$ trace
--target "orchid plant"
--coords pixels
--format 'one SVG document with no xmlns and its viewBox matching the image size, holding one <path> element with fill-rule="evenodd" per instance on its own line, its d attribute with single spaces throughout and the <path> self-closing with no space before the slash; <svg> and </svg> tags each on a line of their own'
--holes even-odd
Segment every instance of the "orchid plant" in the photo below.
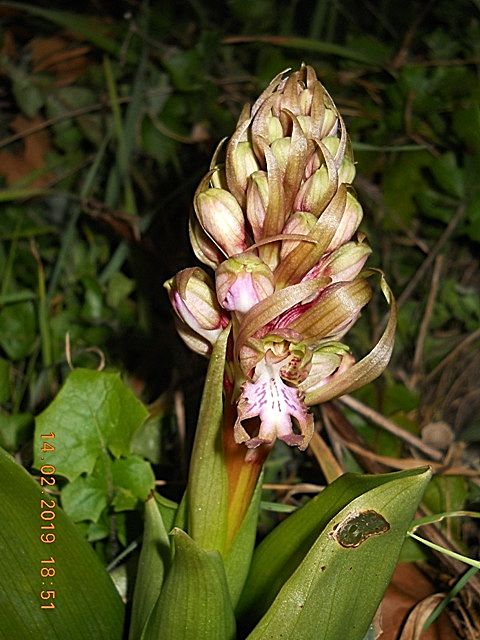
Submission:
<svg viewBox="0 0 480 640">
<path fill-rule="evenodd" d="M 393 474 L 363 480 L 347 474 L 329 486 L 332 495 L 347 491 L 332 511 L 328 489 L 271 533 L 254 553 L 255 535 L 263 464 L 277 439 L 306 451 L 316 428 L 310 407 L 354 390 L 376 378 L 385 369 L 392 351 L 396 320 L 395 301 L 381 273 L 363 268 L 371 250 L 359 228 L 363 212 L 351 185 L 356 171 L 344 121 L 312 68 L 304 65 L 296 72 L 279 74 L 251 107 L 244 107 L 231 139 L 220 143 L 194 197 L 195 214 L 190 222 L 190 238 L 195 255 L 211 272 L 195 267 L 182 270 L 166 283 L 181 338 L 189 347 L 210 360 L 191 463 L 188 488 L 176 515 L 173 536 L 174 558 L 158 598 L 149 615 L 144 638 L 235 638 L 235 613 L 241 637 L 256 638 L 363 638 L 397 559 L 405 532 L 424 488 L 428 471 Z M 301 611 L 313 599 L 319 576 L 311 578 L 309 562 L 317 566 L 326 550 L 313 552 L 322 537 L 338 551 L 355 548 L 367 541 L 373 551 L 383 534 L 390 548 L 379 585 L 373 587 L 357 624 L 327 623 L 318 609 L 310 622 Z M 384 333 L 372 351 L 357 363 L 344 338 L 373 294 L 368 279 L 376 274 L 391 310 Z M 182 567 L 205 552 L 218 556 L 215 598 L 199 594 L 194 574 L 180 578 Z M 342 527 L 354 534 L 352 545 L 334 538 Z M 382 514 L 373 493 L 390 494 Z M 335 604 L 341 619 L 348 600 L 346 593 Z M 357 578 L 365 572 L 365 559 L 357 553 Z M 208 607 L 213 606 L 208 624 L 203 620 Z M 285 636 L 278 623 L 292 629 Z M 313 580 L 306 591 L 298 585 Z M 343 511 L 335 524 L 326 524 Z"/>
<path fill-rule="evenodd" d="M 314 419 L 308 407 L 353 390 L 373 380 L 383 371 L 391 355 L 396 320 L 394 307 L 384 335 L 372 352 L 357 364 L 348 346 L 341 341 L 372 296 L 368 279 L 374 272 L 362 270 L 371 250 L 358 228 L 362 219 L 362 209 L 351 186 L 356 171 L 344 121 L 311 67 L 303 66 L 297 73 L 278 75 L 251 108 L 245 106 L 231 140 L 218 146 L 207 174 L 201 182 L 194 197 L 195 216 L 190 223 L 190 238 L 196 257 L 213 270 L 213 279 L 203 270 L 196 267 L 183 270 L 165 284 L 177 317 L 178 333 L 192 350 L 208 357 L 223 331 L 229 331 L 224 377 L 225 413 L 223 438 L 231 486 L 235 486 L 240 465 L 251 493 L 264 461 L 276 439 L 305 451 L 314 431 Z M 395 307 L 390 291 L 382 277 L 382 287 L 388 301 Z"/>
</svg>

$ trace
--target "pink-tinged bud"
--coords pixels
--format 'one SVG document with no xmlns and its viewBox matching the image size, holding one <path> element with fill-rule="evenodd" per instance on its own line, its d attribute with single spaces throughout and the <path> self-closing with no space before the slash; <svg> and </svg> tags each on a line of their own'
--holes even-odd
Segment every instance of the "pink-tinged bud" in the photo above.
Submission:
<svg viewBox="0 0 480 640">
<path fill-rule="evenodd" d="M 244 254 L 225 261 L 219 266 L 216 272 L 216 289 L 218 301 L 225 309 L 238 312 L 243 314 L 250 310 L 257 303 L 274 293 L 274 276 L 270 268 L 256 255 Z"/>
<path fill-rule="evenodd" d="M 234 196 L 226 190 L 217 188 L 211 188 L 197 194 L 194 202 L 197 215 L 202 226 L 226 255 L 230 256 L 242 252 L 246 249 L 245 224 L 243 211 Z"/>
<path fill-rule="evenodd" d="M 351 193 L 347 193 L 345 209 L 336 231 L 326 251 L 332 251 L 350 240 L 360 225 L 363 215 L 362 207 L 356 198 Z"/>
<path fill-rule="evenodd" d="M 201 226 L 197 218 L 192 216 L 189 223 L 189 236 L 193 251 L 198 260 L 214 269 L 224 260 L 224 255 L 217 246 L 206 233 Z"/>
<path fill-rule="evenodd" d="M 188 328 L 211 344 L 215 343 L 222 330 L 228 323 L 228 319 L 218 304 L 212 280 L 202 269 L 194 267 L 180 271 L 164 285 L 168 292 L 171 303 L 178 317 Z"/>
<path fill-rule="evenodd" d="M 332 283 L 337 282 L 354 280 L 361 271 L 368 257 L 372 252 L 370 247 L 366 243 L 348 242 L 329 254 L 323 257 L 318 264 L 307 273 L 304 279 L 312 279 L 323 275 L 331 278 Z"/>
<path fill-rule="evenodd" d="M 283 229 L 281 234 L 293 234 L 309 236 L 317 222 L 317 218 L 309 212 L 298 211 L 292 215 L 291 215 Z M 282 259 L 292 251 L 299 243 L 298 241 L 288 240 L 284 240 L 282 243 L 280 255 Z"/>
<path fill-rule="evenodd" d="M 269 188 L 267 174 L 263 171 L 257 171 L 250 176 L 247 189 L 247 196 L 246 215 L 252 229 L 255 241 L 258 242 L 262 237 L 265 220 L 266 211 L 268 206 L 269 196 Z"/>
<path fill-rule="evenodd" d="M 247 187 L 247 180 L 250 175 L 260 169 L 251 144 L 247 141 L 237 143 L 232 153 L 232 161 L 230 164 L 230 170 L 235 179 L 242 190 L 245 191 Z"/>
</svg>

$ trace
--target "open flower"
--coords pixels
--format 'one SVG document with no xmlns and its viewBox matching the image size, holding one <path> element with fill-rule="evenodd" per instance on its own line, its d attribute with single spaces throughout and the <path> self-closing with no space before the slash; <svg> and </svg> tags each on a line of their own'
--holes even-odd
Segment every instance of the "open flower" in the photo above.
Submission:
<svg viewBox="0 0 480 640">
<path fill-rule="evenodd" d="M 228 375 L 229 400 L 237 406 L 233 437 L 250 448 L 273 444 L 276 438 L 305 450 L 313 432 L 313 420 L 305 400 L 312 404 L 318 396 L 325 400 L 376 378 L 387 364 L 392 349 L 395 320 L 389 322 L 387 332 L 370 356 L 356 364 L 348 346 L 340 342 L 371 298 L 371 289 L 362 270 L 371 251 L 361 234 L 354 238 L 364 214 L 351 186 L 356 170 L 344 123 L 333 102 L 310 66 L 303 66 L 296 73 L 278 75 L 251 108 L 245 107 L 226 147 L 217 149 L 209 171 L 201 182 L 194 197 L 195 219 L 191 222 L 190 235 L 196 258 L 215 270 L 214 284 L 201 269 L 182 271 L 166 285 L 179 320 L 181 336 L 197 351 L 207 355 L 223 327 L 231 321 Z M 386 297 L 390 296 L 386 283 L 382 283 Z"/>
</svg>

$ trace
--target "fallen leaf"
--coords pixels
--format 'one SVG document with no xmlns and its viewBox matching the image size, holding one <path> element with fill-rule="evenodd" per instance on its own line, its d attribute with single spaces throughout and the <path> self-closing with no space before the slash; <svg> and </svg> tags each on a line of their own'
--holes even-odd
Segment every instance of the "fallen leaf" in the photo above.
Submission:
<svg viewBox="0 0 480 640">
<path fill-rule="evenodd" d="M 400 563 L 397 567 L 393 577 L 382 602 L 381 617 L 382 634 L 378 640 L 458 640 L 458 637 L 445 612 L 430 626 L 428 630 L 420 635 L 412 635 L 411 629 L 419 625 L 419 621 L 424 609 L 432 606 L 429 600 L 408 623 L 409 615 L 416 606 L 430 596 L 434 595 L 439 596 L 435 592 L 435 587 L 413 563 Z M 402 635 L 402 628 L 406 625 L 407 635 Z M 429 608 L 426 618 L 431 611 Z"/>
<path fill-rule="evenodd" d="M 5 178 L 7 185 L 14 185 L 27 176 L 33 171 L 41 169 L 45 166 L 45 157 L 51 148 L 50 137 L 47 129 L 43 129 L 25 136 L 23 140 L 23 149 L 17 152 L 12 152 L 4 150 L 0 152 L 0 175 Z M 10 125 L 11 129 L 16 133 L 21 133 L 41 124 L 44 120 L 40 117 L 29 119 L 22 115 L 17 115 Z M 30 187 L 41 187 L 46 185 L 52 178 L 52 173 L 40 175 L 29 183 Z"/>
<path fill-rule="evenodd" d="M 87 55 L 90 51 L 91 47 L 85 45 L 81 46 L 72 46 L 71 41 L 66 38 L 57 35 L 47 38 L 42 38 L 38 37 L 34 38 L 28 43 L 27 47 L 30 51 L 32 60 L 32 69 L 33 73 L 47 72 L 56 76 L 56 86 L 66 86 L 73 83 L 88 68 L 88 60 Z"/>
<path fill-rule="evenodd" d="M 409 615 L 401 635 L 400 640 L 420 640 L 422 635 L 422 631 L 426 621 L 430 615 L 438 605 L 444 598 L 446 594 L 436 593 L 425 598 L 416 605 Z"/>
</svg>

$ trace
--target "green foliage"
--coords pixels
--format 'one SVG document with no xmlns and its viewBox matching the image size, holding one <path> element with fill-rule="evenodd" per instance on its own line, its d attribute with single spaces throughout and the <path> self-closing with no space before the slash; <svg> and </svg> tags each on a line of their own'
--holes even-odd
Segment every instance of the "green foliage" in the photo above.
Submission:
<svg viewBox="0 0 480 640">
<path fill-rule="evenodd" d="M 339 551 L 332 564 L 379 549 L 391 534 L 370 537 L 358 549 L 339 549 L 328 533 L 339 512 L 385 486 L 383 476 L 367 481 L 345 477 L 307 503 L 305 494 L 279 503 L 278 493 L 261 491 L 261 480 L 240 531 L 227 550 L 225 509 L 226 479 L 218 456 L 222 367 L 212 359 L 209 394 L 202 408 L 207 465 L 194 471 L 187 496 L 178 505 L 156 494 L 156 502 L 150 496 L 156 477 L 165 484 L 165 494 L 180 502 L 198 412 L 198 396 L 205 369 L 174 340 L 173 325 L 161 283 L 188 262 L 186 232 L 193 193 L 219 140 L 230 133 L 244 102 L 253 100 L 279 70 L 297 66 L 303 60 L 314 66 L 344 115 L 353 145 L 359 180 L 356 183 L 365 213 L 363 228 L 375 250 L 373 258 L 387 273 L 397 298 L 450 229 L 438 252 L 444 260 L 419 367 L 413 372 L 413 359 L 431 290 L 432 263 L 400 306 L 397 340 L 390 375 L 356 394 L 365 403 L 418 437 L 427 422 L 446 420 L 460 449 L 465 441 L 476 447 L 480 438 L 472 385 L 476 382 L 474 341 L 422 386 L 424 378 L 479 326 L 478 246 L 480 244 L 480 94 L 477 67 L 480 53 L 478 2 L 431 2 L 421 17 L 417 7 L 388 0 L 377 7 L 347 1 L 281 4 L 272 0 L 188 3 L 88 3 L 65 12 L 63 3 L 2 3 L 2 139 L 0 148 L 0 445 L 30 470 L 32 445 L 41 433 L 55 432 L 55 451 L 42 454 L 33 446 L 33 469 L 53 463 L 64 512 L 57 510 L 59 570 L 57 619 L 40 617 L 36 605 L 20 606 L 17 598 L 10 608 L 21 631 L 1 630 L 13 637 L 121 637 L 122 608 L 107 575 L 72 523 L 92 542 L 104 562 L 129 551 L 142 534 L 142 503 L 145 529 L 138 570 L 129 565 L 128 598 L 135 578 L 131 640 L 138 638 L 169 574 L 164 604 L 156 609 L 159 621 L 170 620 L 165 603 L 178 588 L 194 621 L 201 605 L 218 617 L 219 638 L 232 631 L 231 608 L 247 580 L 237 612 L 244 621 L 248 610 L 257 621 L 279 597 L 263 624 L 278 625 L 292 591 L 300 594 L 305 575 L 313 580 L 302 612 L 285 623 L 298 625 L 332 592 L 329 571 L 314 573 L 320 555 Z M 1 510 L 8 553 L 4 574 L 17 562 L 21 582 L 33 604 L 39 577 L 25 564 L 38 550 L 29 532 L 38 530 L 29 478 L 7 458 L 2 463 Z M 463 476 L 438 476 L 427 486 L 423 506 L 436 513 L 478 502 L 476 484 Z M 312 457 L 274 450 L 265 469 L 265 481 L 292 485 L 324 482 Z M 350 411 L 344 412 L 364 445 L 377 455 L 399 458 L 407 452 L 402 441 Z M 352 332 L 356 357 L 369 347 L 385 312 L 379 299 Z M 355 608 L 365 632 L 379 593 L 360 585 L 363 602 Z M 193 568 L 214 585 L 204 603 L 185 576 Z M 467 545 L 459 522 L 441 523 L 448 536 L 459 546 Z M 252 556 L 260 498 L 271 504 L 260 514 L 260 537 L 273 530 Z M 425 558 L 409 539 L 403 548 L 403 558 Z M 172 546 L 178 546 L 179 580 L 170 568 Z M 91 584 L 91 593 L 72 596 L 72 584 Z M 104 360 L 123 375 L 92 370 Z M 343 453 L 348 468 L 360 469 L 359 458 Z M 25 558 L 9 542 L 17 538 L 27 550 Z M 51 55 L 46 47 L 57 37 L 62 46 Z M 399 506 L 399 532 L 409 517 Z M 174 525 L 185 532 L 167 538 Z M 219 549 L 223 560 L 202 549 Z M 38 127 L 37 137 L 27 135 L 29 127 Z"/>
<path fill-rule="evenodd" d="M 297 569 L 285 583 L 265 615 L 250 635 L 249 639 L 271 638 L 280 628 L 287 637 L 297 637 L 307 640 L 318 638 L 356 640 L 365 635 L 394 569 L 406 531 L 406 524 L 414 515 L 416 503 L 420 500 L 431 473 L 421 469 L 413 474 L 390 478 L 390 482 L 374 488 L 353 500 L 333 517 L 318 537 Z M 385 520 L 384 527 L 372 526 L 367 520 L 356 523 L 361 513 L 372 514 Z M 355 537 L 341 536 L 342 526 L 350 518 L 349 532 L 355 531 Z M 277 551 L 283 541 L 279 535 Z"/>
<path fill-rule="evenodd" d="M 46 460 L 55 467 L 56 473 L 70 481 L 61 488 L 62 503 L 66 512 L 74 522 L 89 522 L 97 525 L 103 513 L 110 508 L 117 512 L 134 509 L 140 501 L 144 501 L 153 488 L 155 478 L 149 463 L 131 452 L 132 438 L 148 416 L 146 409 L 123 383 L 118 374 L 77 369 L 71 372 L 56 398 L 36 419 L 35 438 L 40 442 L 41 435 L 53 432 L 55 436 L 54 450 L 46 452 L 35 449 L 34 454 L 34 464 L 39 470 Z M 93 526 L 90 530 L 98 540 L 98 529 Z"/>
<path fill-rule="evenodd" d="M 103 637 L 118 640 L 122 639 L 123 605 L 111 579 L 97 557 L 76 527 L 60 508 L 54 495 L 44 490 L 7 454 L 0 449 L 0 494 L 2 523 L 0 565 L 2 576 L 15 575 L 15 581 L 0 581 L 0 617 L 2 621 L 2 637 L 14 640 L 21 640 L 32 635 L 41 636 L 47 634 L 56 640 L 68 638 Z M 39 516 L 52 510 L 56 517 L 48 522 Z M 47 532 L 54 535 L 50 543 L 42 541 L 41 536 Z M 52 604 L 56 607 L 49 610 L 41 609 L 41 604 Z M 55 528 L 42 530 L 41 526 L 53 524 Z M 50 569 L 45 574 L 42 578 L 42 568 Z"/>
<path fill-rule="evenodd" d="M 235 621 L 221 558 L 217 551 L 205 551 L 185 533 L 179 529 L 174 529 L 171 534 L 175 547 L 175 553 L 171 570 L 168 575 L 143 637 L 147 640 L 235 640 Z"/>
<path fill-rule="evenodd" d="M 272 531 L 255 550 L 250 571 L 237 610 L 240 621 L 247 629 L 251 628 L 268 610 L 283 587 L 303 562 L 322 532 L 331 532 L 334 525 L 333 520 L 339 522 L 338 514 L 343 512 L 374 508 L 372 498 L 374 490 L 387 484 L 390 490 L 396 492 L 400 486 L 405 489 L 418 474 L 409 472 L 370 476 L 347 474 L 338 479 Z M 345 588 L 354 582 L 353 566 L 343 571 L 338 569 L 337 573 L 345 576 Z M 391 543 L 390 551 L 393 559 L 393 567 L 401 548 Z M 326 566 L 319 573 L 326 570 L 327 560 L 335 560 L 323 550 L 321 557 Z M 345 602 L 349 602 L 358 587 L 354 586 L 349 596 L 345 596 Z M 367 567 L 368 562 L 357 566 L 362 573 Z M 319 613 L 314 616 L 322 621 L 324 614 Z M 424 484 L 420 483 L 419 490 L 423 490 Z M 404 505 L 405 509 L 410 503 L 406 500 Z M 428 475 L 423 479 L 428 481 Z M 359 505 L 363 500 L 364 506 Z M 328 601 L 324 606 L 328 608 Z"/>
</svg>

